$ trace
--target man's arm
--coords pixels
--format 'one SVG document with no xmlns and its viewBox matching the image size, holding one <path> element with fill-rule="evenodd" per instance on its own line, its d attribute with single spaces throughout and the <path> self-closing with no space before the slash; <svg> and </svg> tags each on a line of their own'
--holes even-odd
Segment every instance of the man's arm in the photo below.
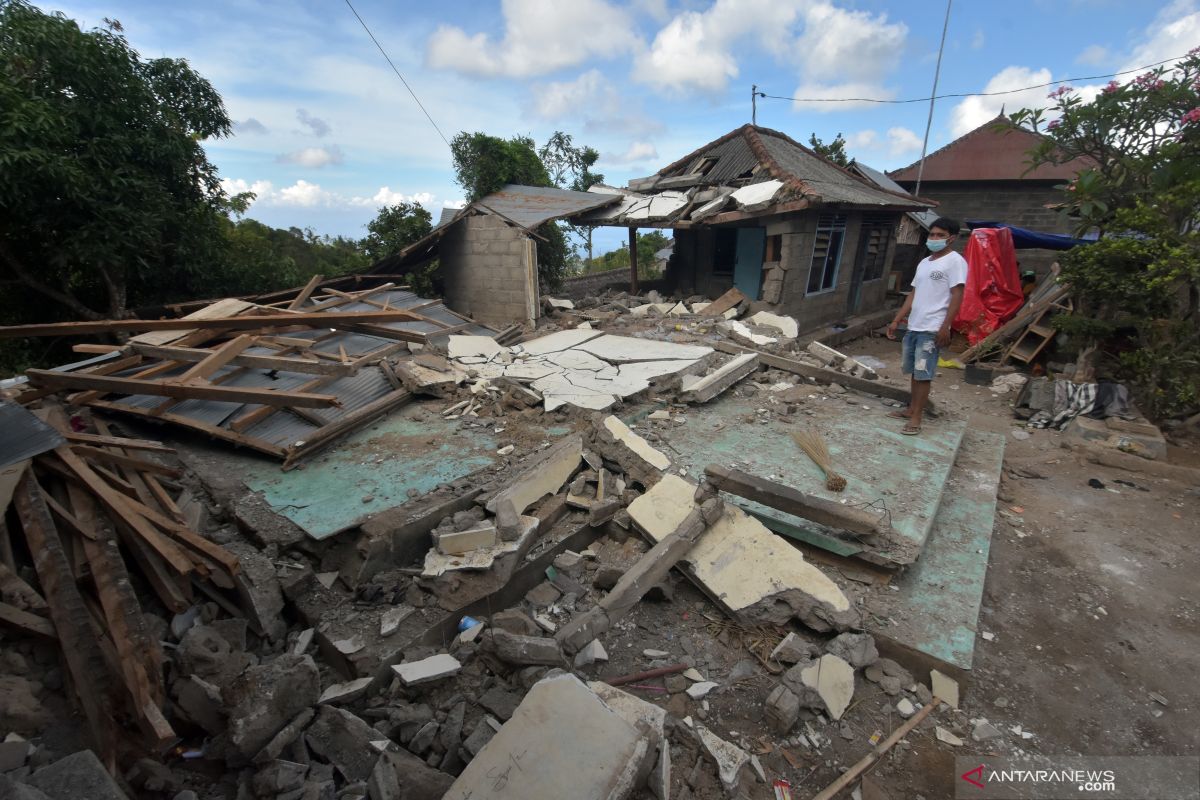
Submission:
<svg viewBox="0 0 1200 800">
<path fill-rule="evenodd" d="M 939 348 L 943 348 L 949 345 L 951 337 L 952 323 L 957 316 L 964 297 L 964 284 L 959 284 L 950 289 L 951 294 L 949 306 L 946 316 L 937 335 L 936 342 Z"/>
<path fill-rule="evenodd" d="M 915 287 L 907 294 L 904 302 L 897 312 L 895 317 L 886 330 L 886 334 L 889 339 L 895 339 L 895 333 L 899 323 L 907 317 L 911 310 L 915 293 Z"/>
</svg>

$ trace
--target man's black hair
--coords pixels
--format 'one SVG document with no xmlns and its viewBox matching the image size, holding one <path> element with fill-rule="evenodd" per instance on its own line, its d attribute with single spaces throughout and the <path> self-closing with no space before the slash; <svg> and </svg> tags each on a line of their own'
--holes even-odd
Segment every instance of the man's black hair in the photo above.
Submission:
<svg viewBox="0 0 1200 800">
<path fill-rule="evenodd" d="M 944 217 L 938 217 L 930 226 L 931 229 L 935 227 L 940 228 L 946 231 L 952 236 L 956 235 L 960 232 L 961 224 L 955 219 Z"/>
</svg>

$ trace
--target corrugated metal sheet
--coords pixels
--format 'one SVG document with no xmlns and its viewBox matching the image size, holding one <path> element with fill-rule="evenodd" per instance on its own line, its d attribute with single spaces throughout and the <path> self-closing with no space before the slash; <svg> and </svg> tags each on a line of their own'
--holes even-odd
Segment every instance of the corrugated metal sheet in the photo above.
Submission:
<svg viewBox="0 0 1200 800">
<path fill-rule="evenodd" d="M 566 217 L 616 202 L 620 196 L 585 192 L 577 192 L 554 188 L 534 187 L 508 184 L 499 191 L 485 197 L 476 204 L 503 216 L 527 228 L 535 228 L 546 222 Z"/>
<path fill-rule="evenodd" d="M 853 161 L 851 169 L 856 171 L 866 179 L 881 187 L 895 192 L 908 193 L 902 186 L 883 173 L 857 161 Z M 908 217 L 914 222 L 927 230 L 938 217 L 937 212 L 930 210 L 908 212 Z"/>
<path fill-rule="evenodd" d="M 51 450 L 64 443 L 63 437 L 55 430 L 20 405 L 15 403 L 0 401 L 0 467 L 5 467 Z"/>
<path fill-rule="evenodd" d="M 813 188 L 821 203 L 840 204 L 894 206 L 905 204 L 905 199 L 876 189 L 833 165 L 780 138 L 764 134 L 760 137 L 766 150 L 782 169 Z"/>
</svg>

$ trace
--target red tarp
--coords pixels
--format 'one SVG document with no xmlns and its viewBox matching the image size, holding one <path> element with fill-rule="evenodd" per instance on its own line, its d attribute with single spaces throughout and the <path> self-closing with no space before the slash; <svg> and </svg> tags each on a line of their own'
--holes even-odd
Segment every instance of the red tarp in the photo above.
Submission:
<svg viewBox="0 0 1200 800">
<path fill-rule="evenodd" d="M 1005 228 L 979 228 L 972 231 L 964 254 L 969 267 L 962 305 L 952 325 L 953 329 L 966 335 L 970 345 L 975 345 L 1014 316 L 1024 303 L 1011 230 Z"/>
</svg>

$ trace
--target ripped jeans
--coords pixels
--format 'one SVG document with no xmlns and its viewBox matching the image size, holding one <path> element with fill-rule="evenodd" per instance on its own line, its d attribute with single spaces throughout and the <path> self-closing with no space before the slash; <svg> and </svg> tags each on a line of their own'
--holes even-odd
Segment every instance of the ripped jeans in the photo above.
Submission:
<svg viewBox="0 0 1200 800">
<path fill-rule="evenodd" d="M 937 372 L 939 356 L 939 349 L 936 342 L 937 332 L 911 331 L 905 333 L 902 346 L 902 373 L 920 381 L 932 381 Z"/>
</svg>

